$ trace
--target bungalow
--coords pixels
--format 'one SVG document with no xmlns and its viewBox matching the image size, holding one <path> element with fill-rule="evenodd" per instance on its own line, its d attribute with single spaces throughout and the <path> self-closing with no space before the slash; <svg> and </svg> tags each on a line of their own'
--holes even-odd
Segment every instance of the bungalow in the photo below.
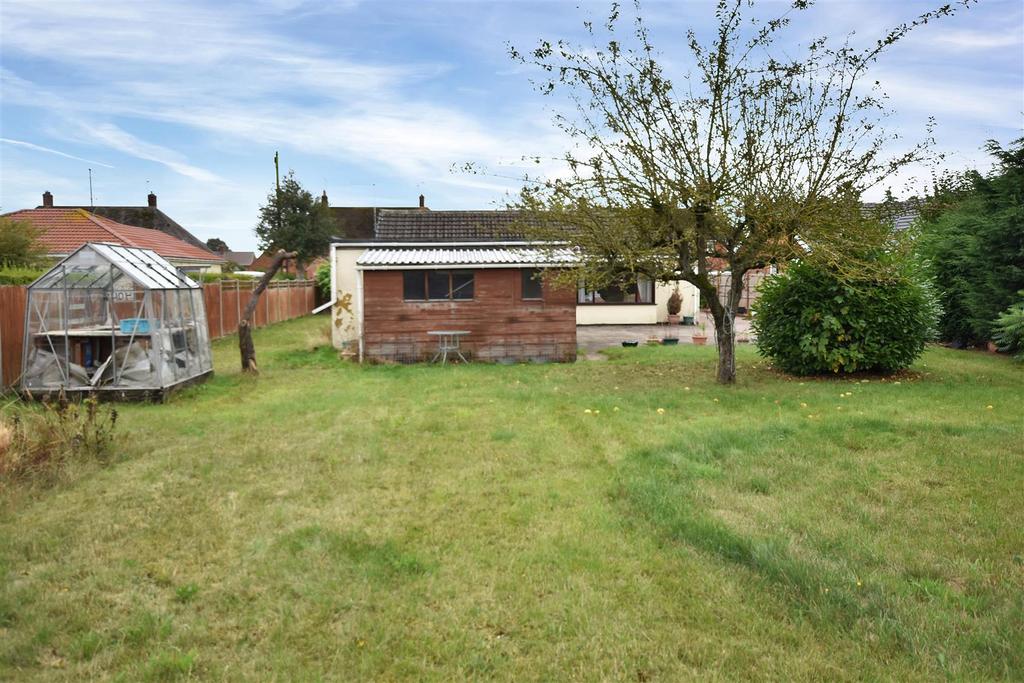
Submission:
<svg viewBox="0 0 1024 683">
<path fill-rule="evenodd" d="M 220 272 L 223 258 L 205 248 L 201 248 L 158 230 L 125 225 L 99 216 L 80 208 L 58 207 L 46 207 L 5 213 L 4 218 L 30 223 L 40 231 L 40 241 L 46 248 L 48 258 L 62 259 L 75 252 L 86 243 L 105 243 L 152 250 L 181 270 L 195 273 Z"/>
<path fill-rule="evenodd" d="M 654 324 L 668 320 L 667 301 L 677 286 L 683 299 L 682 315 L 697 315 L 699 300 L 695 287 L 687 283 L 656 283 L 643 278 L 624 286 L 595 289 L 559 287 L 543 274 L 548 269 L 570 266 L 569 251 L 551 256 L 551 251 L 524 240 L 517 227 L 525 218 L 515 211 L 431 211 L 421 199 L 419 209 L 374 209 L 374 239 L 338 239 L 331 245 L 332 301 L 320 308 L 333 307 L 333 341 L 336 348 L 348 348 L 362 359 L 413 360 L 432 357 L 441 340 L 427 333 L 454 330 L 468 333 L 459 341 L 477 357 L 492 360 L 572 360 L 575 356 L 575 325 L 620 324 Z"/>
</svg>

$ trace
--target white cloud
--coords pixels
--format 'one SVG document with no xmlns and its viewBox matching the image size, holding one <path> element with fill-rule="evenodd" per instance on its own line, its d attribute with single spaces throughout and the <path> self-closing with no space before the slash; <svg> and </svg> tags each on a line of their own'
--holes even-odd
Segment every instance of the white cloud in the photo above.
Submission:
<svg viewBox="0 0 1024 683">
<path fill-rule="evenodd" d="M 110 123 L 91 125 L 79 122 L 78 129 L 81 134 L 97 143 L 141 159 L 151 161 L 165 166 L 179 174 L 200 182 L 218 182 L 222 180 L 214 173 L 187 163 L 180 154 L 164 147 L 143 141 Z"/>
<path fill-rule="evenodd" d="M 23 141 L 0 137 L 0 143 L 23 147 L 24 148 L 55 155 L 91 164 L 108 168 L 116 168 L 113 166 L 105 163 L 87 159 L 43 146 Z"/>
<path fill-rule="evenodd" d="M 1000 31 L 952 30 L 937 31 L 932 37 L 932 41 L 937 45 L 963 50 L 992 50 L 1015 47 L 1019 48 L 1024 40 L 1020 26 L 1016 25 L 1008 29 Z"/>
</svg>

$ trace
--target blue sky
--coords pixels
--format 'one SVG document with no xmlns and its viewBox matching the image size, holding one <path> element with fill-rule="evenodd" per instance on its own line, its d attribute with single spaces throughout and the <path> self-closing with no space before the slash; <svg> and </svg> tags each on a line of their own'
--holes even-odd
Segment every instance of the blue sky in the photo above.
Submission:
<svg viewBox="0 0 1024 683">
<path fill-rule="evenodd" d="M 529 48 L 540 38 L 580 38 L 582 19 L 603 17 L 609 3 L 480 1 L 198 2 L 171 0 L 81 2 L 4 0 L 0 5 L 0 211 L 36 206 L 44 189 L 54 192 L 57 204 L 89 204 L 88 168 L 92 168 L 96 204 L 141 205 L 150 189 L 158 194 L 160 207 L 201 238 L 220 236 L 234 249 L 256 248 L 255 213 L 274 183 L 273 151 L 310 191 L 326 190 L 333 205 L 413 205 L 421 191 L 432 208 L 494 208 L 515 185 L 521 155 L 555 156 L 567 145 L 550 124 L 552 102 L 534 93 L 529 83 L 530 72 L 507 59 L 505 41 Z M 881 81 L 897 114 L 888 123 L 908 140 L 921 139 L 929 114 L 937 118 L 937 150 L 947 154 L 947 166 L 988 167 L 980 146 L 989 137 L 1005 142 L 1021 134 L 1024 105 L 1024 4 L 1017 0 L 984 0 L 963 14 L 923 27 L 885 56 L 872 74 Z M 867 45 L 888 28 L 940 3 L 884 0 L 823 0 L 788 30 L 785 47 L 794 51 L 813 34 L 840 37 L 853 30 L 855 44 Z M 706 37 L 714 9 L 710 0 L 644 3 L 654 39 L 671 68 L 686 69 L 681 37 L 690 26 Z M 495 170 L 495 177 L 452 173 L 452 165 L 472 161 Z M 760 2 L 758 11 L 772 13 L 786 8 L 783 2 Z M 929 169 L 918 168 L 913 174 L 925 180 Z"/>
</svg>

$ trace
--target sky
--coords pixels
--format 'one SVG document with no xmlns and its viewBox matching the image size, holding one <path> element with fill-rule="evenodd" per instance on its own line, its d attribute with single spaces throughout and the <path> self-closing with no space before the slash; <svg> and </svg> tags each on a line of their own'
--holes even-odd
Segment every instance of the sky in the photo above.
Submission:
<svg viewBox="0 0 1024 683">
<path fill-rule="evenodd" d="M 332 206 L 414 206 L 421 192 L 433 209 L 498 209 L 525 169 L 522 156 L 557 157 L 568 145 L 550 121 L 561 102 L 537 94 L 529 80 L 538 74 L 509 60 L 506 46 L 533 47 L 540 38 L 581 40 L 583 20 L 602 20 L 609 2 L 373 0 L 270 0 L 254 2 L 168 0 L 38 1 L 4 0 L 0 5 L 0 213 L 38 206 L 44 190 L 52 191 L 57 205 L 89 205 L 89 168 L 96 205 L 144 205 L 148 191 L 157 193 L 160 208 L 200 238 L 220 237 L 236 250 L 256 249 L 255 216 L 274 183 L 274 152 L 280 152 L 282 173 L 293 168 L 298 180 L 315 195 L 326 190 Z M 1019 0 L 982 0 L 965 12 L 920 28 L 884 56 L 870 75 L 881 82 L 895 113 L 885 124 L 909 142 L 923 139 L 929 115 L 936 119 L 936 151 L 945 154 L 945 167 L 988 169 L 989 161 L 981 148 L 987 138 L 1005 143 L 1021 135 L 1024 118 L 1024 4 Z M 817 34 L 840 40 L 851 31 L 854 45 L 867 46 L 888 29 L 938 5 L 938 1 L 821 0 L 788 28 L 779 49 L 791 55 Z M 706 38 L 714 20 L 711 0 L 645 1 L 643 12 L 670 77 L 687 71 L 683 37 L 690 27 Z M 893 182 L 902 188 L 911 176 L 924 183 L 932 169 L 919 167 Z M 786 9 L 785 2 L 758 2 L 756 12 L 773 14 Z M 469 175 L 456 169 L 471 161 L 488 172 Z"/>
</svg>

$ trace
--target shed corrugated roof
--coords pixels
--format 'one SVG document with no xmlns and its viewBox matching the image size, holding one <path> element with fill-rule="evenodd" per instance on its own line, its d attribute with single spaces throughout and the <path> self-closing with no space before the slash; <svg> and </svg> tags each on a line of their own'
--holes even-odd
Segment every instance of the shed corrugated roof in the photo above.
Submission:
<svg viewBox="0 0 1024 683">
<path fill-rule="evenodd" d="M 501 246 L 503 247 L 427 248 L 369 248 L 357 260 L 357 266 L 368 269 L 408 266 L 466 267 L 473 266 L 499 266 L 506 265 L 510 267 L 571 265 L 576 259 L 575 254 L 568 248 L 549 249 L 527 246 Z"/>
</svg>

